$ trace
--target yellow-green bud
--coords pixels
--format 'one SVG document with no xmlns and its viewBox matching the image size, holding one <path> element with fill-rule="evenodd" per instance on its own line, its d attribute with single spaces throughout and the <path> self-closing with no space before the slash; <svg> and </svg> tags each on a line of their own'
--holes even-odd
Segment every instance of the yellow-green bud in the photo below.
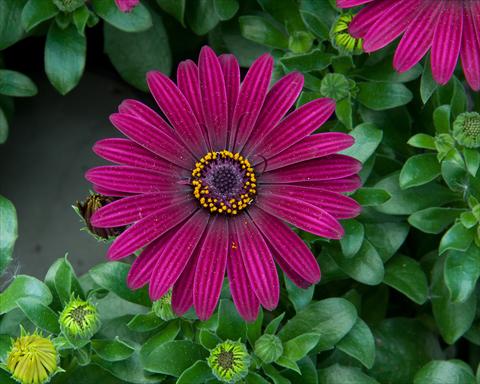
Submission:
<svg viewBox="0 0 480 384">
<path fill-rule="evenodd" d="M 314 39 L 313 35 L 311 33 L 304 31 L 294 31 L 289 38 L 289 49 L 294 53 L 304 53 L 309 51 L 312 47 Z"/>
<path fill-rule="evenodd" d="M 342 53 L 353 54 L 358 54 L 363 53 L 363 39 L 359 39 L 352 36 L 349 32 L 349 26 L 353 19 L 354 15 L 347 13 L 339 16 L 335 23 L 333 25 L 330 33 L 331 37 L 332 44 Z"/>
<path fill-rule="evenodd" d="M 254 351 L 256 356 L 258 356 L 263 362 L 268 364 L 273 362 L 277 360 L 283 353 L 283 346 L 281 340 L 277 336 L 269 334 L 265 334 L 260 337 L 255 343 Z"/>
<path fill-rule="evenodd" d="M 89 302 L 72 296 L 71 300 L 64 308 L 59 317 L 60 328 L 66 337 L 72 339 L 90 339 L 99 329 L 101 324 L 96 307 Z"/>
<path fill-rule="evenodd" d="M 210 352 L 207 362 L 216 378 L 221 381 L 227 383 L 235 383 L 241 380 L 248 374 L 248 370 L 250 363 L 250 357 L 244 344 L 237 341 L 226 340 L 226 341 L 219 344 L 213 349 Z"/>
</svg>

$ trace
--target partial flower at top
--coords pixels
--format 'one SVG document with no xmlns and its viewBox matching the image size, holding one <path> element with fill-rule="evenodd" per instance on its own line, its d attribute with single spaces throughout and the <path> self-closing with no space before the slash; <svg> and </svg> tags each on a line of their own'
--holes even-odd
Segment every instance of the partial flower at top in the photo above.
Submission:
<svg viewBox="0 0 480 384">
<path fill-rule="evenodd" d="M 115 2 L 118 8 L 123 12 L 130 12 L 135 6 L 139 4 L 140 0 L 115 0 Z"/>
<path fill-rule="evenodd" d="M 260 304 L 269 309 L 276 308 L 279 298 L 279 283 L 275 261 L 292 281 L 303 288 L 320 280 L 320 269 L 310 250 L 285 222 L 325 238 L 340 239 L 344 232 L 338 220 L 357 216 L 361 208 L 354 200 L 341 194 L 359 188 L 359 161 L 337 153 L 351 146 L 354 140 L 350 135 L 336 132 L 313 134 L 333 113 L 336 104 L 330 99 L 317 99 L 286 115 L 302 90 L 303 77 L 295 72 L 286 75 L 269 90 L 274 58 L 266 54 L 254 61 L 241 85 L 238 61 L 231 55 L 216 56 L 212 49 L 205 47 L 201 50 L 198 67 L 191 59 L 180 63 L 177 74 L 178 86 L 161 72 L 150 72 L 147 77 L 149 88 L 169 123 L 147 106 L 135 100 L 125 100 L 110 120 L 129 139 L 115 138 L 98 141 L 93 150 L 100 156 L 121 165 L 96 167 L 85 175 L 97 192 L 120 198 L 95 212 L 90 221 L 96 227 L 130 226 L 109 246 L 108 257 L 112 260 L 121 259 L 142 248 L 128 275 L 128 285 L 134 290 L 148 283 L 151 299 L 158 300 L 172 288 L 172 308 L 180 316 L 193 305 L 200 320 L 209 318 L 217 305 L 226 271 L 229 279 L 232 296 L 239 313 L 248 321 L 256 318 Z"/>
<path fill-rule="evenodd" d="M 337 0 L 337 5 L 342 8 L 354 7 L 363 4 L 367 4 L 354 18 L 349 28 L 351 35 L 355 37 L 364 39 L 363 49 L 367 52 L 371 52 L 381 49 L 403 34 L 395 53 L 393 64 L 396 70 L 400 72 L 407 71 L 420 61 L 430 49 L 431 55 L 431 66 L 434 79 L 438 84 L 446 84 L 452 76 L 460 55 L 464 73 L 469 85 L 475 90 L 480 90 L 480 0 Z"/>
</svg>

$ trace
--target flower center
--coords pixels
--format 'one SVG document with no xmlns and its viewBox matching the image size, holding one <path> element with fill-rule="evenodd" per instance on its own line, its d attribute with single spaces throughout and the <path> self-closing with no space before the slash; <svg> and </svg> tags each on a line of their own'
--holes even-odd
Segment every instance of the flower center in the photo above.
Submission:
<svg viewBox="0 0 480 384">
<path fill-rule="evenodd" d="M 460 114 L 455 120 L 453 126 L 453 135 L 457 142 L 462 145 L 468 148 L 480 148 L 480 114 L 476 112 L 466 112 Z"/>
<path fill-rule="evenodd" d="M 217 364 L 222 368 L 225 370 L 229 370 L 233 368 L 234 362 L 234 357 L 233 352 L 229 351 L 224 351 L 220 352 L 217 358 Z"/>
<path fill-rule="evenodd" d="M 218 152 L 210 152 L 197 162 L 193 171 L 191 182 L 194 189 L 193 194 L 199 201 L 202 206 L 212 212 L 223 213 L 235 215 L 253 202 L 256 194 L 256 177 L 253 169 L 249 161 L 238 153 L 234 154 L 226 149 Z"/>
<path fill-rule="evenodd" d="M 79 306 L 73 309 L 72 309 L 69 315 L 69 316 L 82 330 L 86 323 L 86 316 L 93 313 L 93 312 L 86 308 L 86 306 Z"/>
</svg>

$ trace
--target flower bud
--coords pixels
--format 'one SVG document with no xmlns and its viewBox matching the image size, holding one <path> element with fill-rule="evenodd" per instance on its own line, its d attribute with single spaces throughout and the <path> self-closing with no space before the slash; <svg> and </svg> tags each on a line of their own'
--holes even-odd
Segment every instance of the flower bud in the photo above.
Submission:
<svg viewBox="0 0 480 384">
<path fill-rule="evenodd" d="M 277 336 L 268 334 L 263 334 L 255 343 L 254 352 L 263 362 L 268 364 L 273 362 L 277 360 L 283 353 L 283 346 L 281 340 Z"/>
<path fill-rule="evenodd" d="M 312 34 L 308 32 L 304 31 L 294 31 L 289 38 L 289 49 L 294 53 L 303 53 L 308 52 L 311 48 L 313 44 L 314 38 Z"/>
<path fill-rule="evenodd" d="M 339 16 L 335 23 L 333 25 L 330 33 L 331 37 L 332 43 L 341 53 L 352 54 L 358 54 L 363 53 L 363 39 L 353 37 L 349 32 L 349 26 L 353 19 L 354 15 L 347 13 Z"/>
<path fill-rule="evenodd" d="M 81 6 L 85 4 L 85 0 L 53 0 L 53 2 L 60 11 L 65 12 L 72 12 Z"/>
<path fill-rule="evenodd" d="M 67 338 L 74 339 L 90 339 L 99 329 L 101 324 L 96 307 L 89 302 L 72 296 L 72 297 L 59 316 L 59 321 L 62 332 Z"/>
<path fill-rule="evenodd" d="M 348 79 L 344 75 L 337 73 L 331 73 L 326 75 L 325 75 L 321 82 L 321 86 L 320 91 L 323 96 L 338 100 L 344 99 L 345 97 L 349 96 L 350 92 L 350 83 Z"/>
<path fill-rule="evenodd" d="M 250 364 L 250 357 L 244 344 L 237 341 L 226 340 L 226 341 L 219 344 L 213 349 L 210 351 L 210 355 L 207 360 L 208 364 L 212 370 L 212 372 L 218 380 L 227 383 L 234 383 L 244 378 L 248 373 L 248 368 Z"/>
<path fill-rule="evenodd" d="M 466 112 L 460 114 L 455 120 L 453 124 L 453 136 L 457 142 L 465 147 L 470 148 L 480 148 L 480 114 L 476 112 Z"/>
<path fill-rule="evenodd" d="M 153 303 L 152 309 L 157 316 L 163 320 L 166 321 L 176 318 L 176 316 L 173 311 L 171 303 L 172 295 L 171 291 L 169 291 L 158 300 Z"/>
</svg>

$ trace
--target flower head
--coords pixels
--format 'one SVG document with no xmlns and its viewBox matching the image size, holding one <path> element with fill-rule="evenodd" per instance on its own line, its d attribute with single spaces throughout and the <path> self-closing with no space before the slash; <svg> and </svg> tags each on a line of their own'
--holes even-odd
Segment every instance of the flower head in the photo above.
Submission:
<svg viewBox="0 0 480 384">
<path fill-rule="evenodd" d="M 409 70 L 423 58 L 430 49 L 431 66 L 434 79 L 440 84 L 444 84 L 448 82 L 454 71 L 460 55 L 464 74 L 469 84 L 475 90 L 480 90 L 480 40 L 477 35 L 480 27 L 480 0 L 451 0 L 447 1 L 431 0 L 406 0 L 402 1 L 378 0 L 337 0 L 337 5 L 342 8 L 354 7 L 359 5 L 366 4 L 364 8 L 354 17 L 349 27 L 350 34 L 354 37 L 364 39 L 363 49 L 367 52 L 377 51 L 402 36 L 394 56 L 393 65 L 397 71 L 402 72 Z"/>
<path fill-rule="evenodd" d="M 453 126 L 453 135 L 456 141 L 460 144 L 468 148 L 480 148 L 480 114 L 476 112 L 466 112 L 460 114 L 455 120 Z"/>
<path fill-rule="evenodd" d="M 303 77 L 295 72 L 286 75 L 269 90 L 274 58 L 266 54 L 254 61 L 241 85 L 238 61 L 231 55 L 216 56 L 211 48 L 203 47 L 198 66 L 191 60 L 180 63 L 177 74 L 178 86 L 161 72 L 149 72 L 147 79 L 150 90 L 169 123 L 147 106 L 137 101 L 127 100 L 120 105 L 119 112 L 111 116 L 111 121 L 128 139 L 118 138 L 102 140 L 94 145 L 94 151 L 100 156 L 121 165 L 99 167 L 89 170 L 85 176 L 94 184 L 94 189 L 119 199 L 94 212 L 92 226 L 105 228 L 129 226 L 109 247 L 108 257 L 115 261 L 143 248 L 128 274 L 128 284 L 133 290 L 149 283 L 149 296 L 156 301 L 172 288 L 172 307 L 177 315 L 183 314 L 193 305 L 200 320 L 209 318 L 217 305 L 226 271 L 235 305 L 242 316 L 250 321 L 256 318 L 260 305 L 268 309 L 276 308 L 279 298 L 279 282 L 275 262 L 283 269 L 289 278 L 299 286 L 306 287 L 320 280 L 320 269 L 308 246 L 288 226 L 286 222 L 325 238 L 340 239 L 344 232 L 338 220 L 356 216 L 360 209 L 356 202 L 342 193 L 358 189 L 360 163 L 355 159 L 336 153 L 351 146 L 354 140 L 350 135 L 334 132 L 313 134 L 333 113 L 336 103 L 331 99 L 317 99 L 288 114 L 303 87 Z"/>
<path fill-rule="evenodd" d="M 211 351 L 207 361 L 215 377 L 222 382 L 230 383 L 234 383 L 245 377 L 248 373 L 248 368 L 250 364 L 250 357 L 244 344 L 240 342 L 228 340 L 219 344 Z"/>
<path fill-rule="evenodd" d="M 100 327 L 100 321 L 96 307 L 89 302 L 78 298 L 72 297 L 61 313 L 59 319 L 61 329 L 64 334 L 68 337 L 76 339 L 88 339 L 96 333 Z"/>
<path fill-rule="evenodd" d="M 349 13 L 344 14 L 340 15 L 334 24 L 331 31 L 332 41 L 334 45 L 339 51 L 351 54 L 358 54 L 363 52 L 363 39 L 352 36 L 349 32 L 349 26 L 353 19 L 353 15 Z"/>
<path fill-rule="evenodd" d="M 57 371 L 57 365 L 58 355 L 53 343 L 49 338 L 44 337 L 36 331 L 32 334 L 27 333 L 22 329 L 22 333 L 20 337 L 12 341 L 12 346 L 7 356 L 6 367 L 11 374 L 13 378 L 23 384 L 42 384 L 48 382 L 53 374 Z"/>
<path fill-rule="evenodd" d="M 139 4 L 140 0 L 115 0 L 115 2 L 120 11 L 125 12 L 130 12 L 135 6 Z"/>
</svg>

